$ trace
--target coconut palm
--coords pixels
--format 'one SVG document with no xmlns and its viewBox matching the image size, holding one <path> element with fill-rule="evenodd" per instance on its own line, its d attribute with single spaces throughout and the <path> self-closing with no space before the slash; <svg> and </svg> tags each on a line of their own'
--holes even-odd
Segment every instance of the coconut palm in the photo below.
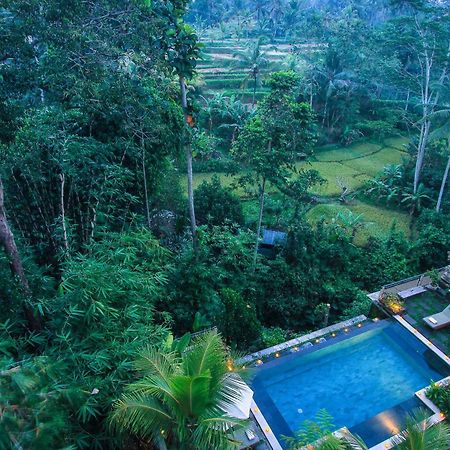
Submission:
<svg viewBox="0 0 450 450">
<path fill-rule="evenodd" d="M 422 407 L 413 411 L 406 419 L 406 429 L 396 437 L 392 439 L 397 445 L 396 449 L 401 450 L 448 450 L 450 443 L 450 430 L 447 424 L 443 422 L 433 425 L 429 417 L 429 412 Z"/>
<path fill-rule="evenodd" d="M 120 399 L 115 402 L 111 419 L 113 428 L 157 445 L 160 449 L 175 448 L 180 450 L 227 449 L 234 448 L 236 443 L 232 439 L 231 430 L 244 425 L 244 421 L 226 415 L 224 411 L 234 406 L 239 402 L 244 383 L 233 368 L 229 354 L 217 332 L 211 330 L 194 339 L 184 351 L 166 350 L 150 347 L 141 354 L 135 365 L 141 376 L 139 380 L 129 385 Z"/>
<path fill-rule="evenodd" d="M 323 104 L 322 123 L 325 124 L 325 121 L 330 117 L 330 103 L 335 95 L 344 91 L 348 96 L 357 85 L 354 73 L 350 71 L 345 71 L 337 54 L 333 49 L 329 49 L 323 63 L 314 65 L 311 69 L 311 77 L 318 83 L 321 93 Z"/>
<path fill-rule="evenodd" d="M 212 97 L 205 97 L 201 95 L 200 96 L 204 104 L 202 111 L 207 117 L 208 126 L 207 124 L 208 134 L 211 134 L 214 123 L 213 122 L 214 115 L 217 114 L 221 115 L 223 110 L 225 109 L 225 105 L 227 97 L 225 97 L 223 93 L 217 93 Z"/>
<path fill-rule="evenodd" d="M 267 68 L 271 65 L 266 53 L 262 49 L 264 37 L 261 37 L 255 41 L 250 43 L 244 50 L 238 51 L 233 54 L 233 58 L 237 58 L 234 65 L 234 68 L 244 68 L 248 70 L 248 74 L 244 80 L 243 86 L 247 85 L 249 79 L 253 79 L 253 96 L 252 105 L 255 105 L 256 89 L 260 82 L 260 78 L 262 69 Z"/>
</svg>

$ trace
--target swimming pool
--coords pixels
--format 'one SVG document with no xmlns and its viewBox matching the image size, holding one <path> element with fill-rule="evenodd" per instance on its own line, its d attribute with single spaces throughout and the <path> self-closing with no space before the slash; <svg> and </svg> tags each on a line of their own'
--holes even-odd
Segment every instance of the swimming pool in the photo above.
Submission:
<svg viewBox="0 0 450 450">
<path fill-rule="evenodd" d="M 281 435 L 292 435 L 306 419 L 313 420 L 320 409 L 326 409 L 334 419 L 335 429 L 344 426 L 357 433 L 371 446 L 398 432 L 403 425 L 402 421 L 406 413 L 420 404 L 413 394 L 433 381 L 449 375 L 449 370 L 436 355 L 427 348 L 400 324 L 389 321 L 384 321 L 377 324 L 369 325 L 366 331 L 357 330 L 355 335 L 343 337 L 339 342 L 333 341 L 271 361 L 256 369 L 256 374 L 252 384 L 255 400 L 279 440 Z"/>
</svg>

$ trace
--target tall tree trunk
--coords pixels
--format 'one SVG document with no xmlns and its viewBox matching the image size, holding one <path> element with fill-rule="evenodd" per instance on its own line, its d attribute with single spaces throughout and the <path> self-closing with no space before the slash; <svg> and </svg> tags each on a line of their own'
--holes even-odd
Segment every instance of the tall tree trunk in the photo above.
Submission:
<svg viewBox="0 0 450 450">
<path fill-rule="evenodd" d="M 190 222 L 194 253 L 198 251 L 198 240 L 197 231 L 194 202 L 193 181 L 192 158 L 192 153 L 190 141 L 186 131 L 184 131 L 184 146 L 187 165 L 188 198 Z M 186 128 L 188 125 L 188 111 L 186 87 L 186 83 L 184 77 L 180 76 L 179 79 L 181 94 L 182 107 L 184 114 Z"/>
<path fill-rule="evenodd" d="M 141 139 L 142 161 L 143 180 L 144 184 L 144 198 L 146 211 L 147 225 L 150 230 L 151 223 L 150 216 L 149 202 L 148 193 L 147 177 L 146 173 L 145 154 L 144 136 L 142 132 Z"/>
<path fill-rule="evenodd" d="M 450 170 L 450 157 L 449 155 L 448 159 L 441 186 L 437 203 L 436 210 L 439 213 L 441 209 L 442 202 L 446 184 Z M 450 137 L 449 139 L 449 145 L 450 143 Z"/>
<path fill-rule="evenodd" d="M 253 271 L 255 271 L 258 251 L 259 241 L 261 230 L 263 214 L 264 206 L 265 194 L 266 178 L 264 177 L 261 184 L 259 193 L 260 197 L 259 214 L 257 228 L 255 248 L 254 252 L 253 267 Z"/>
<path fill-rule="evenodd" d="M 421 129 L 418 146 L 417 156 L 414 177 L 414 181 L 413 192 L 416 193 L 418 189 L 420 182 L 420 178 L 424 160 L 426 148 L 428 141 L 429 134 L 431 123 L 429 119 L 425 119 L 422 124 Z"/>
<path fill-rule="evenodd" d="M 31 291 L 29 285 L 15 241 L 14 237 L 6 217 L 6 212 L 4 204 L 4 190 L 1 177 L 0 179 L 0 244 L 4 247 L 6 254 L 10 261 L 11 270 L 14 276 L 18 278 L 22 292 L 26 300 L 31 298 Z M 25 300 L 23 304 L 24 315 L 28 323 L 28 327 L 30 331 L 41 329 L 41 321 L 39 316 L 35 316 L 32 309 L 27 305 Z"/>
<path fill-rule="evenodd" d="M 65 207 L 64 196 L 65 180 L 65 176 L 62 172 L 62 174 L 60 174 L 60 183 L 61 181 L 60 190 L 60 202 L 61 216 L 61 220 L 63 235 L 63 240 L 64 250 L 68 252 L 69 245 L 68 247 L 68 242 L 67 229 L 65 219 Z"/>
<path fill-rule="evenodd" d="M 252 106 L 255 106 L 256 100 L 256 96 L 257 80 L 257 76 L 255 72 L 254 77 L 254 82 L 253 93 Z"/>
<path fill-rule="evenodd" d="M 407 111 L 408 111 L 409 104 L 410 94 L 410 89 L 407 90 L 407 95 L 406 99 L 405 106 L 404 110 Z"/>
</svg>

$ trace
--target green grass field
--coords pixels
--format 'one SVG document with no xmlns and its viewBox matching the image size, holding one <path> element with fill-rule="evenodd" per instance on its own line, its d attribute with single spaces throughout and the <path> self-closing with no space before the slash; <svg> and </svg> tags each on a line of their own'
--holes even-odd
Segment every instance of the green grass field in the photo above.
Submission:
<svg viewBox="0 0 450 450">
<path fill-rule="evenodd" d="M 359 143 L 346 147 L 334 145 L 317 149 L 311 161 L 298 163 L 297 168 L 309 168 L 318 170 L 327 181 L 325 185 L 315 188 L 314 194 L 329 198 L 330 203 L 316 205 L 308 214 L 308 219 L 314 224 L 323 217 L 328 220 L 335 216 L 338 212 L 346 208 L 357 214 L 363 214 L 366 221 L 371 223 L 365 229 L 359 232 L 356 242 L 360 244 L 366 242 L 369 236 L 381 236 L 389 232 L 393 222 L 397 223 L 397 228 L 408 236 L 410 235 L 410 218 L 407 214 L 358 201 L 346 206 L 337 203 L 337 198 L 341 193 L 342 189 L 338 183 L 343 182 L 349 187 L 350 191 L 356 191 L 362 187 L 366 181 L 377 175 L 386 164 L 399 164 L 406 154 L 401 150 L 407 142 L 407 138 L 399 137 L 386 139 L 383 143 Z M 222 173 L 194 173 L 194 188 L 198 187 L 203 181 L 209 181 L 214 175 L 218 176 L 224 186 L 231 186 L 235 179 Z M 238 188 L 237 193 L 245 202 L 246 216 L 250 218 L 257 210 L 257 199 L 247 200 L 243 188 Z M 186 177 L 182 177 L 183 188 L 187 191 Z M 268 192 L 272 191 L 268 186 Z"/>
<path fill-rule="evenodd" d="M 323 219 L 329 221 L 342 211 L 349 210 L 356 215 L 363 214 L 363 220 L 367 223 L 366 227 L 359 231 L 354 242 L 359 245 L 366 243 L 369 236 L 381 237 L 387 235 L 394 224 L 397 230 L 404 233 L 407 238 L 411 236 L 410 225 L 411 217 L 406 213 L 400 212 L 359 201 L 356 201 L 350 205 L 332 204 L 321 204 L 314 207 L 307 213 L 308 220 L 313 224 Z"/>
</svg>

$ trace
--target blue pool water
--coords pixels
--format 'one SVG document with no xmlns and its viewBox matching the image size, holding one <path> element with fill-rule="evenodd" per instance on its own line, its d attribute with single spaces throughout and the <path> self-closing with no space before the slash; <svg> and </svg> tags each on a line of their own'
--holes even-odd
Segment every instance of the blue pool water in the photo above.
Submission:
<svg viewBox="0 0 450 450">
<path fill-rule="evenodd" d="M 400 405 L 406 411 L 416 406 L 414 395 L 416 391 L 430 384 L 430 380 L 438 380 L 448 375 L 448 371 L 436 357 L 418 340 L 399 324 L 387 322 L 331 345 L 327 343 L 322 347 L 308 353 L 296 353 L 265 364 L 258 369 L 252 384 L 255 394 L 255 399 L 272 428 L 277 435 L 290 435 L 299 428 L 305 419 L 314 420 L 316 413 L 324 407 L 333 417 L 336 429 L 345 426 L 351 429 L 355 427 L 372 445 L 387 438 L 396 428 L 392 423 L 398 415 Z M 380 414 L 378 422 L 371 423 L 370 419 Z M 360 425 L 368 422 L 367 428 Z M 364 433 L 365 428 L 372 431 Z"/>
</svg>

